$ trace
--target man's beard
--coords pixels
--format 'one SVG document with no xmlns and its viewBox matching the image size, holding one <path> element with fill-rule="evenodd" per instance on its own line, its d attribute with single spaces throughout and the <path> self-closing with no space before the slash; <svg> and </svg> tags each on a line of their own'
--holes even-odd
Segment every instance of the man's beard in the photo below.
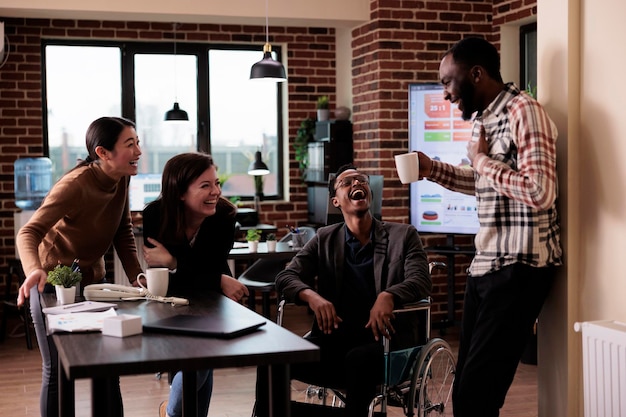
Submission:
<svg viewBox="0 0 626 417">
<path fill-rule="evenodd" d="M 466 78 L 462 84 L 460 90 L 460 99 L 462 103 L 463 107 L 462 112 L 462 120 L 468 121 L 472 119 L 472 116 L 476 109 L 474 109 L 473 101 L 475 94 L 475 88 L 473 84 Z"/>
</svg>

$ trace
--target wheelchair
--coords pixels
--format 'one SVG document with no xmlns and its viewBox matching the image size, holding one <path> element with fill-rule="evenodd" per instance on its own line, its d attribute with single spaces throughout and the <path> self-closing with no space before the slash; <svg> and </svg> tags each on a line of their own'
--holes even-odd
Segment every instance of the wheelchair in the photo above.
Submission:
<svg viewBox="0 0 626 417">
<path fill-rule="evenodd" d="M 452 416 L 451 396 L 456 367 L 456 360 L 448 343 L 443 339 L 430 337 L 431 318 L 430 311 L 432 302 L 430 298 L 406 305 L 394 311 L 395 315 L 417 312 L 425 319 L 420 329 L 426 334 L 422 339 L 425 343 L 421 345 L 398 350 L 390 350 L 390 340 L 383 337 L 384 365 L 384 376 L 379 393 L 370 402 L 368 416 L 388 416 L 388 407 L 400 407 L 406 417 L 417 417 Z M 302 381 L 306 386 L 304 390 L 293 389 L 297 381 L 292 381 L 292 406 L 295 415 L 301 415 L 305 412 L 296 413 L 297 408 L 315 404 L 328 407 L 324 408 L 317 407 L 315 412 L 311 411 L 311 415 L 326 415 L 339 416 L 347 398 L 340 388 L 309 385 Z M 278 308 L 277 324 L 282 325 L 285 306 L 285 300 L 280 300 Z M 430 262 L 429 267 L 430 272 L 436 268 L 445 268 L 445 264 L 438 262 Z M 304 396 L 304 400 L 297 402 L 293 401 L 294 391 L 300 391 L 300 397 Z M 399 410 L 392 415 L 399 415 Z"/>
</svg>

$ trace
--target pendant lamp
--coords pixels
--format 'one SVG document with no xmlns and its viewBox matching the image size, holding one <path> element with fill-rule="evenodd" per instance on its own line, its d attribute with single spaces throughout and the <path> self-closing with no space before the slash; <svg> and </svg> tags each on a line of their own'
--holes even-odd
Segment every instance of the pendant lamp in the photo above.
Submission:
<svg viewBox="0 0 626 417">
<path fill-rule="evenodd" d="M 181 109 L 177 100 L 177 76 L 176 67 L 176 38 L 177 40 L 176 33 L 177 25 L 175 22 L 173 25 L 174 39 L 174 83 L 175 101 L 172 109 L 168 110 L 165 114 L 164 121 L 187 121 L 189 120 L 187 112 Z"/>
<path fill-rule="evenodd" d="M 283 82 L 287 79 L 284 67 L 281 63 L 272 58 L 272 50 L 269 41 L 268 9 L 268 0 L 266 0 L 266 41 L 263 50 L 263 59 L 252 66 L 250 74 L 250 80 L 259 80 L 275 82 Z"/>
<path fill-rule="evenodd" d="M 249 165 L 248 170 L 248 174 L 254 176 L 259 176 L 266 175 L 270 173 L 268 166 L 262 161 L 262 156 L 261 151 L 255 151 L 255 160 Z"/>
</svg>

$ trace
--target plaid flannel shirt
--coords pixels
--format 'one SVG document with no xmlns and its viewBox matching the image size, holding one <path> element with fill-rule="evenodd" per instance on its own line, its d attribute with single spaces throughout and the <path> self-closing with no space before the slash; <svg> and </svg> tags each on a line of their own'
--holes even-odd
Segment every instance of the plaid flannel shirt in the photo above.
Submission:
<svg viewBox="0 0 626 417">
<path fill-rule="evenodd" d="M 485 127 L 489 155 L 479 155 L 474 159 L 472 167 L 453 165 L 434 160 L 429 179 L 453 191 L 476 195 L 480 227 L 475 239 L 476 253 L 469 270 L 471 276 L 480 276 L 518 262 L 537 267 L 562 264 L 562 255 L 559 220 L 556 205 L 558 190 L 556 167 L 556 149 L 557 129 L 541 105 L 510 82 L 490 105 L 473 121 L 472 140 L 478 140 L 481 126 Z"/>
</svg>

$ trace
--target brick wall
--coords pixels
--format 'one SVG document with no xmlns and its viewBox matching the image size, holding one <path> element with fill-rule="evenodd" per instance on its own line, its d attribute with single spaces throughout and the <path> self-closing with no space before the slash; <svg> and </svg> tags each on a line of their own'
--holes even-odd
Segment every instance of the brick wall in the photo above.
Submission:
<svg viewBox="0 0 626 417">
<path fill-rule="evenodd" d="M 408 186 L 400 184 L 396 174 L 392 155 L 408 150 L 408 84 L 412 82 L 435 82 L 439 81 L 438 68 L 442 54 L 455 42 L 470 35 L 483 36 L 499 46 L 500 26 L 536 14 L 536 0 L 414 1 L 386 0 L 371 0 L 370 5 L 371 21 L 353 30 L 353 111 L 355 156 L 358 166 L 372 173 L 383 174 L 385 178 L 383 218 L 392 221 L 407 222 L 409 217 L 409 199 Z M 446 271 L 433 274 L 434 323 L 445 318 L 448 280 Z M 456 297 L 455 318 L 460 319 L 466 271 L 472 257 L 461 255 L 454 258 L 455 291 Z M 424 234 L 422 238 L 426 246 L 446 245 L 445 236 Z M 455 236 L 455 245 L 472 244 L 470 236 Z M 450 263 L 449 257 L 430 253 L 430 260 Z"/>
<path fill-rule="evenodd" d="M 442 53 L 456 41 L 468 35 L 481 35 L 498 44 L 500 25 L 536 14 L 536 0 L 483 0 L 465 1 L 371 0 L 371 21 L 352 31 L 353 110 L 355 161 L 364 171 L 385 175 L 383 218 L 393 221 L 409 222 L 408 189 L 397 181 L 392 156 L 408 148 L 408 82 L 438 81 L 438 66 Z M 4 275 L 7 269 L 7 259 L 14 255 L 13 214 L 15 210 L 13 191 L 13 163 L 18 156 L 42 156 L 41 38 L 112 39 L 159 41 L 173 39 L 170 23 L 59 20 L 55 19 L 4 19 L 6 35 L 10 38 L 11 52 L 8 61 L 0 71 L 0 269 L 3 273 L 0 283 L 0 293 L 4 293 Z M 302 119 L 315 116 L 315 102 L 319 95 L 329 95 L 331 103 L 336 103 L 335 86 L 335 31 L 328 28 L 270 27 L 270 43 L 284 46 L 287 50 L 289 135 L 289 182 L 290 202 L 262 202 L 261 221 L 276 224 L 297 224 L 305 222 L 307 217 L 306 187 L 301 183 L 291 144 Z M 177 30 L 177 39 L 182 42 L 218 42 L 251 43 L 258 45 L 260 57 L 265 37 L 263 26 L 200 24 L 184 23 Z M 435 322 L 445 315 L 446 271 L 434 274 Z M 455 266 L 457 303 L 455 309 L 459 319 L 465 271 L 471 259 L 465 256 L 457 256 Z M 445 244 L 445 236 L 423 235 L 425 246 Z M 471 244 L 471 236 L 458 236 L 455 244 Z M 431 260 L 447 261 L 444 256 L 433 254 Z"/>
</svg>

